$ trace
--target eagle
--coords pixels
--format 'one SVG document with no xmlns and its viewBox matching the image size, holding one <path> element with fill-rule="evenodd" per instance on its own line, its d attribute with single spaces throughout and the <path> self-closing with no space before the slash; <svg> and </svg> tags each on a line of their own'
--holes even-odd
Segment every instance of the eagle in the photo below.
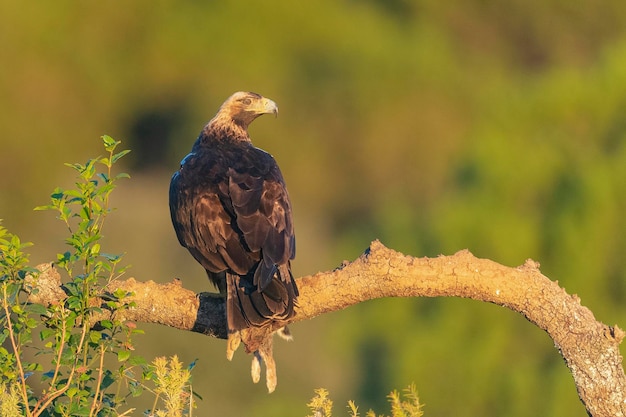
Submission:
<svg viewBox="0 0 626 417">
<path fill-rule="evenodd" d="M 209 279 L 226 299 L 226 314 L 228 330 L 227 358 L 231 359 L 240 342 L 244 343 L 247 351 L 255 353 L 252 370 L 253 380 L 258 381 L 260 369 L 259 361 L 265 362 L 268 390 L 273 391 L 275 384 L 275 367 L 271 353 L 271 340 L 273 332 L 283 329 L 294 316 L 298 289 L 291 271 L 290 261 L 295 258 L 295 238 L 291 204 L 283 176 L 273 156 L 254 146 L 248 132 L 249 125 L 258 117 L 265 114 L 278 114 L 278 107 L 274 101 L 252 92 L 236 92 L 223 103 L 214 117 L 205 125 L 192 147 L 191 152 L 182 159 L 179 170 L 172 175 L 169 191 L 169 203 L 171 219 L 179 242 L 206 271 Z"/>
</svg>

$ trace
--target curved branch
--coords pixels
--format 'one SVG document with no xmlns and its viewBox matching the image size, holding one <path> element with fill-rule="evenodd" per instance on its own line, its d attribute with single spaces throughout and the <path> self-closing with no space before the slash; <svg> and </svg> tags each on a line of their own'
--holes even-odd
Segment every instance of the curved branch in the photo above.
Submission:
<svg viewBox="0 0 626 417">
<path fill-rule="evenodd" d="M 335 270 L 304 277 L 297 280 L 300 293 L 295 321 L 310 319 L 324 313 L 339 310 L 367 300 L 386 297 L 461 297 L 498 304 L 517 312 L 548 333 L 563 357 L 573 376 L 580 398 L 590 415 L 595 417 L 626 416 L 626 380 L 618 347 L 625 333 L 616 326 L 608 326 L 597 321 L 589 309 L 581 305 L 578 296 L 568 294 L 554 282 L 540 273 L 538 263 L 530 260 L 518 268 L 506 267 L 489 260 L 476 258 L 468 251 L 461 251 L 453 255 L 434 258 L 417 258 L 405 255 L 387 248 L 376 240 L 358 259 Z M 183 288 L 178 280 L 164 285 L 131 279 L 112 283 L 110 290 L 122 288 L 135 294 L 129 298 L 136 304 L 135 308 L 122 311 L 120 318 L 127 320 L 156 323 L 226 339 L 225 307 L 223 299 L 208 293 L 195 294 Z M 31 297 L 33 301 L 45 304 L 59 301 L 59 277 L 51 267 L 39 277 L 37 298 Z M 40 290 L 43 288 L 56 288 L 57 292 Z M 44 284 L 47 279 L 53 279 L 53 284 Z"/>
</svg>

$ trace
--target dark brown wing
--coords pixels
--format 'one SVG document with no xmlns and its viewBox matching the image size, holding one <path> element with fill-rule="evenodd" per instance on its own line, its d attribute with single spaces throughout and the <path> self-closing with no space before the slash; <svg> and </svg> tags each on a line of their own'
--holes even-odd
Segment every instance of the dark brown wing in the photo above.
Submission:
<svg viewBox="0 0 626 417">
<path fill-rule="evenodd" d="M 291 206 L 284 181 L 277 165 L 271 156 L 262 151 L 258 150 L 268 166 L 267 172 L 238 171 L 232 168 L 228 170 L 229 184 L 228 189 L 231 203 L 236 217 L 236 222 L 250 251 L 261 254 L 261 261 L 255 273 L 253 284 L 263 291 L 272 280 L 279 265 L 288 265 L 289 261 L 295 257 L 295 240 Z M 284 281 L 290 278 L 280 276 Z"/>
<path fill-rule="evenodd" d="M 173 176 L 170 184 L 169 199 L 171 219 L 180 244 L 188 249 L 194 258 L 210 273 L 217 273 L 228 270 L 236 274 L 246 275 L 253 268 L 257 259 L 245 247 L 242 243 L 238 232 L 232 225 L 233 220 L 231 215 L 227 212 L 223 204 L 218 187 L 198 183 L 192 169 L 193 164 L 183 168 Z"/>
</svg>

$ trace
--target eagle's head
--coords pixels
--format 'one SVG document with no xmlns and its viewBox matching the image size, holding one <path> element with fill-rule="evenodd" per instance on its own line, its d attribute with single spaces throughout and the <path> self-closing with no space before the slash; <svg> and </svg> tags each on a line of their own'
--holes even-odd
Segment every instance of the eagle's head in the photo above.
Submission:
<svg viewBox="0 0 626 417">
<path fill-rule="evenodd" d="M 236 92 L 227 99 L 222 105 L 217 113 L 216 117 L 226 117 L 239 126 L 246 129 L 253 120 L 262 115 L 271 113 L 278 115 L 278 108 L 275 102 L 256 93 L 252 92 Z"/>
<path fill-rule="evenodd" d="M 249 142 L 248 127 L 256 118 L 264 114 L 272 113 L 278 115 L 278 108 L 275 102 L 256 93 L 250 92 L 236 92 L 227 99 L 221 106 L 216 114 L 205 127 L 203 131 L 205 138 L 211 138 L 221 140 L 227 139 L 231 140 Z"/>
</svg>

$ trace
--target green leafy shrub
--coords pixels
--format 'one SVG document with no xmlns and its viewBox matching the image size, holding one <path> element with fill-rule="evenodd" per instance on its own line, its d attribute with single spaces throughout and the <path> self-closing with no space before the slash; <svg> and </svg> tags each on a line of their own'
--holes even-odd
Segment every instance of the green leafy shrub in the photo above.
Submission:
<svg viewBox="0 0 626 417">
<path fill-rule="evenodd" d="M 147 391 L 155 395 L 154 408 L 146 414 L 164 416 L 181 416 L 189 413 L 193 405 L 189 371 L 183 371 L 177 358 L 168 362 L 161 359 L 149 364 L 141 357 L 133 353 L 133 336 L 142 332 L 133 323 L 114 319 L 96 321 L 95 317 L 105 310 L 114 312 L 134 306 L 125 299 L 131 294 L 124 291 L 110 289 L 126 268 L 120 266 L 122 255 L 103 252 L 99 243 L 106 218 L 112 210 L 109 206 L 109 197 L 120 179 L 130 177 L 124 173 L 113 175 L 112 170 L 115 163 L 130 151 L 115 151 L 120 142 L 108 136 L 102 136 L 107 156 L 91 159 L 85 164 L 65 164 L 78 172 L 74 189 L 54 189 L 50 204 L 35 209 L 55 211 L 70 233 L 66 241 L 69 249 L 56 257 L 56 265 L 67 273 L 67 280 L 62 286 L 66 296 L 62 301 L 45 305 L 32 302 L 30 296 L 38 293 L 36 282 L 40 272 L 29 265 L 29 258 L 25 250 L 31 243 L 22 243 L 18 237 L 0 226 L 0 417 L 21 416 L 96 416 L 100 417 L 129 415 L 134 410 L 128 406 L 128 400 Z M 177 375 L 175 387 L 170 383 L 173 374 Z M 39 362 L 26 358 L 42 358 Z"/>
</svg>

